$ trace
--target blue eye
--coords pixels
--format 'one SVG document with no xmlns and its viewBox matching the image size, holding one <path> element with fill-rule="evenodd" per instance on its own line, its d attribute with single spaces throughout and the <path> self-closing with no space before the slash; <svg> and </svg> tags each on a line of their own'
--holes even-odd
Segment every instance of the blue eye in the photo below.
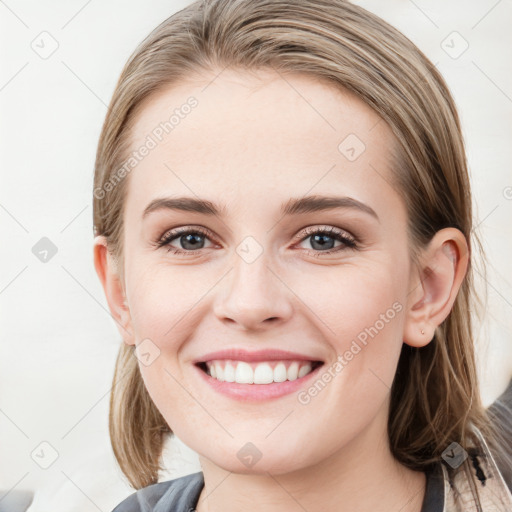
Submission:
<svg viewBox="0 0 512 512">
<path fill-rule="evenodd" d="M 307 228 L 301 234 L 299 241 L 301 243 L 311 238 L 310 244 L 313 249 L 306 249 L 315 256 L 321 256 L 325 254 L 329 254 L 349 249 L 357 249 L 358 245 L 355 238 L 346 232 L 337 228 L 331 227 L 315 228 Z M 205 239 L 208 240 L 213 237 L 209 231 L 198 227 L 193 228 L 189 227 L 175 229 L 167 233 L 158 241 L 154 244 L 159 248 L 164 247 L 170 252 L 174 254 L 190 254 L 199 251 L 204 248 Z M 178 240 L 182 248 L 178 248 L 171 245 L 174 240 Z M 337 241 L 342 244 L 334 249 L 332 244 Z"/>
<path fill-rule="evenodd" d="M 313 248 L 320 248 L 319 250 L 313 251 L 314 257 L 333 253 L 348 249 L 356 249 L 358 246 L 354 237 L 346 232 L 333 227 L 322 228 L 315 227 L 311 228 L 307 228 L 305 231 L 306 236 L 301 239 L 301 243 L 310 238 L 311 239 L 309 243 Z M 336 248 L 332 248 L 332 244 L 336 241 L 341 242 L 341 245 Z"/>
<path fill-rule="evenodd" d="M 204 247 L 204 240 L 200 240 L 208 237 L 210 233 L 200 228 L 179 228 L 166 234 L 157 244 L 158 247 L 166 246 L 167 250 L 175 254 L 182 254 L 196 252 Z M 180 243 L 185 249 L 185 250 L 174 247 L 169 244 L 178 238 Z"/>
</svg>

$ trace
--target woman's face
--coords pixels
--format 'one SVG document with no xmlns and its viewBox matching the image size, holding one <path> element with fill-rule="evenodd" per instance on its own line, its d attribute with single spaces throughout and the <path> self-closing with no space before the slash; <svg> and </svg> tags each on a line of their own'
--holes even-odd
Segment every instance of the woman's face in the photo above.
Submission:
<svg viewBox="0 0 512 512">
<path fill-rule="evenodd" d="M 405 206 L 398 192 L 390 185 L 392 136 L 389 127 L 367 105 L 351 95 L 304 75 L 250 74 L 226 70 L 219 75 L 206 75 L 152 95 L 137 115 L 132 131 L 132 150 L 144 154 L 130 173 L 124 213 L 125 292 L 131 334 L 124 341 L 138 345 L 140 371 L 153 400 L 175 434 L 196 452 L 229 471 L 283 473 L 315 464 L 344 449 L 368 455 L 385 440 L 390 390 L 401 348 L 411 285 Z M 255 384 L 222 381 L 208 375 L 198 364 L 213 360 L 220 378 L 265 382 L 270 379 L 283 382 Z M 307 361 L 324 362 L 308 375 Z M 209 355 L 224 350 L 244 351 L 231 354 Z M 293 352 L 290 356 L 270 352 L 278 350 Z M 165 237 L 169 244 L 156 246 Z M 226 371 L 226 359 L 234 361 Z"/>
</svg>

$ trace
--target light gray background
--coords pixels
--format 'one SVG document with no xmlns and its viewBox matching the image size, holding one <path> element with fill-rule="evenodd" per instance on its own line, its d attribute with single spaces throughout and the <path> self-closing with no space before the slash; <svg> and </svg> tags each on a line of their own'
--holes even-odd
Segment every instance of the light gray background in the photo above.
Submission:
<svg viewBox="0 0 512 512">
<path fill-rule="evenodd" d="M 0 494 L 10 491 L 3 504 L 24 488 L 36 493 L 30 511 L 108 511 L 131 491 L 114 463 L 107 434 L 108 400 L 114 361 L 120 341 L 92 263 L 92 179 L 96 145 L 111 94 L 124 63 L 137 44 L 159 23 L 189 2 L 183 1 L 26 1 L 0 0 L 0 29 L 2 64 L 0 69 L 1 159 L 0 215 L 2 231 L 0 401 Z M 489 304 L 485 323 L 479 331 L 478 346 L 483 398 L 488 404 L 503 390 L 512 373 L 512 262 L 512 175 L 511 171 L 512 97 L 512 4 L 510 0 L 437 1 L 403 0 L 356 2 L 386 19 L 413 40 L 437 66 L 446 79 L 459 107 L 467 146 L 476 208 L 476 218 L 491 265 L 488 274 Z M 194 454 L 179 442 L 169 444 L 169 467 L 163 479 L 199 470 Z M 59 251 L 44 264 L 31 251 L 43 236 L 49 238 Z M 47 470 L 39 466 L 51 463 L 55 454 L 59 455 Z"/>
</svg>

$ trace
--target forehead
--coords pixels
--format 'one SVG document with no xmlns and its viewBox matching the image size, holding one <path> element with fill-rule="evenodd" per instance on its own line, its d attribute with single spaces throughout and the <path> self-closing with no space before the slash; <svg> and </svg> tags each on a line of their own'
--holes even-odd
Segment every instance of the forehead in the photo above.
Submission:
<svg viewBox="0 0 512 512">
<path fill-rule="evenodd" d="M 389 165 L 394 138 L 388 126 L 372 109 L 350 92 L 338 88 L 324 80 L 298 73 L 282 75 L 271 71 L 246 72 L 227 69 L 221 72 L 199 74 L 155 93 L 140 105 L 131 127 L 131 150 L 139 152 L 145 146 L 150 148 L 130 172 L 127 202 L 140 213 L 151 199 L 165 195 L 196 195 L 217 201 L 220 195 L 226 199 L 223 203 L 235 201 L 244 192 L 244 206 L 249 207 L 252 201 L 268 203 L 274 196 L 281 202 L 284 197 L 330 192 L 335 188 L 352 197 L 379 195 L 391 180 Z"/>
</svg>

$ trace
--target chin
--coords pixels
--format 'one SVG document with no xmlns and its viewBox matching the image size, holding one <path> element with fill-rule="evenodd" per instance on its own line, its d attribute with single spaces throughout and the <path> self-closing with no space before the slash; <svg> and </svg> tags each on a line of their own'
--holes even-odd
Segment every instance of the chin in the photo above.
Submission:
<svg viewBox="0 0 512 512">
<path fill-rule="evenodd" d="M 314 464 L 322 457 L 318 454 L 313 461 L 303 457 L 299 458 L 298 455 L 302 450 L 295 448 L 283 449 L 282 444 L 280 449 L 273 446 L 259 447 L 252 443 L 248 442 L 242 445 L 233 449 L 232 447 L 221 447 L 220 453 L 211 453 L 203 456 L 211 463 L 227 471 L 238 474 L 253 475 L 266 475 L 269 473 L 273 475 L 279 475 L 297 471 Z M 227 452 L 234 452 L 234 457 L 226 457 Z"/>
</svg>

